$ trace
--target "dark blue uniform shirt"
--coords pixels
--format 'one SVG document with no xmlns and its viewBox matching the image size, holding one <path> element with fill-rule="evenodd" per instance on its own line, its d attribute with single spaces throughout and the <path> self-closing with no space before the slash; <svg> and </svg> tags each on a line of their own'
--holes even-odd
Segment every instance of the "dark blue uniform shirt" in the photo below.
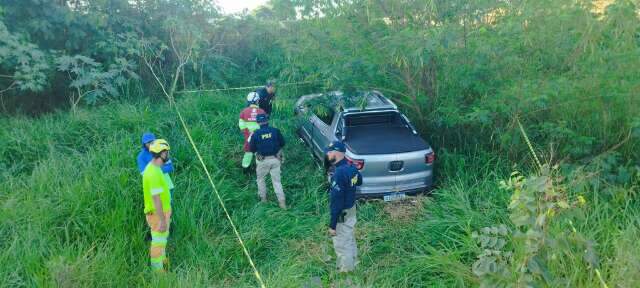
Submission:
<svg viewBox="0 0 640 288">
<path fill-rule="evenodd" d="M 261 126 L 261 128 L 255 131 L 252 135 L 249 143 L 250 145 L 250 151 L 258 154 L 262 156 L 275 156 L 281 148 L 285 146 L 285 142 L 283 136 L 277 128 L 270 127 L 266 124 Z"/>
<path fill-rule="evenodd" d="M 258 93 L 259 97 L 259 101 L 258 106 L 265 111 L 266 114 L 270 115 L 272 111 L 272 101 L 273 101 L 275 97 L 275 93 L 273 94 L 269 94 L 266 88 L 267 87 L 263 87 L 258 89 L 254 92 Z"/>
<path fill-rule="evenodd" d="M 330 211 L 331 215 L 330 226 L 331 229 L 336 229 L 338 218 L 344 209 L 352 208 L 355 203 L 355 197 L 356 187 L 362 185 L 362 177 L 356 167 L 348 163 L 346 159 L 343 159 L 336 164 L 336 168 L 331 180 L 330 201 Z"/>
</svg>

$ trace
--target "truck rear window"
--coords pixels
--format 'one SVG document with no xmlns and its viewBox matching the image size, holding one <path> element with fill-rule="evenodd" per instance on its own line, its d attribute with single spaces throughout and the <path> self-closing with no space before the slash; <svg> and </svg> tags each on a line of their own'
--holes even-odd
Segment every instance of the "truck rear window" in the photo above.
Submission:
<svg viewBox="0 0 640 288">
<path fill-rule="evenodd" d="M 390 112 L 388 113 L 375 113 L 348 115 L 345 119 L 345 123 L 347 127 L 359 126 L 368 125 L 373 125 L 388 124 L 393 125 L 402 124 L 401 118 L 399 113 L 395 112 Z"/>
</svg>

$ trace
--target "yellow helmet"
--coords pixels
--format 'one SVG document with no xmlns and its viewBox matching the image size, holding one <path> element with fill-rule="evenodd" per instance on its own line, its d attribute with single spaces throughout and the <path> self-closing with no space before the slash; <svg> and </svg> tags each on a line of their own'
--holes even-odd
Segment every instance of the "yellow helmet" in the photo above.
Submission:
<svg viewBox="0 0 640 288">
<path fill-rule="evenodd" d="M 153 141 L 150 146 L 149 149 L 150 152 L 158 154 L 164 151 L 169 151 L 170 149 L 170 147 L 167 141 L 163 139 L 157 139 Z"/>
</svg>

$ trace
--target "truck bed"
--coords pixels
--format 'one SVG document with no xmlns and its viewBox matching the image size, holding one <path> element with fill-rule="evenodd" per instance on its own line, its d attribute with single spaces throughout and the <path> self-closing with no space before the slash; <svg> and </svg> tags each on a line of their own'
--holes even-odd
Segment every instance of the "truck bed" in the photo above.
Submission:
<svg viewBox="0 0 640 288">
<path fill-rule="evenodd" d="M 401 153 L 417 151 L 428 149 L 428 145 L 420 136 L 413 134 L 412 130 L 403 125 L 375 124 L 373 125 L 364 125 L 348 128 L 347 135 L 345 143 L 351 152 L 360 155 L 384 154 L 395 153 Z"/>
</svg>

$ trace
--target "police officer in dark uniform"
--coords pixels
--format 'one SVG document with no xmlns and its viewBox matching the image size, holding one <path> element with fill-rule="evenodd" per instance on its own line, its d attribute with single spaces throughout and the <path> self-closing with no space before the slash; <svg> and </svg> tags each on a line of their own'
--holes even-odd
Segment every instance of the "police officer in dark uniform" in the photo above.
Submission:
<svg viewBox="0 0 640 288">
<path fill-rule="evenodd" d="M 255 91 L 259 96 L 259 108 L 263 109 L 268 116 L 271 116 L 272 112 L 272 105 L 275 100 L 276 95 L 275 92 L 276 87 L 274 81 L 268 81 L 265 86 L 260 88 Z"/>
<path fill-rule="evenodd" d="M 325 150 L 329 161 L 335 165 L 335 171 L 331 178 L 330 195 L 330 208 L 331 218 L 329 228 L 329 233 L 332 237 L 334 247 L 337 257 L 337 267 L 340 272 L 349 272 L 354 270 L 357 263 L 357 247 L 354 232 L 356 221 L 356 212 L 355 197 L 356 187 L 362 185 L 362 176 L 354 165 L 348 163 L 345 157 L 346 147 L 342 142 L 336 141 L 328 146 Z"/>
<path fill-rule="evenodd" d="M 249 144 L 250 146 L 250 151 L 256 154 L 256 168 L 258 192 L 260 198 L 262 202 L 267 202 L 267 190 L 265 178 L 267 174 L 270 174 L 279 205 L 282 209 L 286 209 L 286 202 L 281 181 L 282 148 L 285 144 L 284 138 L 278 129 L 268 126 L 268 116 L 264 114 L 259 114 L 255 119 L 261 127 L 252 134 Z"/>
</svg>

